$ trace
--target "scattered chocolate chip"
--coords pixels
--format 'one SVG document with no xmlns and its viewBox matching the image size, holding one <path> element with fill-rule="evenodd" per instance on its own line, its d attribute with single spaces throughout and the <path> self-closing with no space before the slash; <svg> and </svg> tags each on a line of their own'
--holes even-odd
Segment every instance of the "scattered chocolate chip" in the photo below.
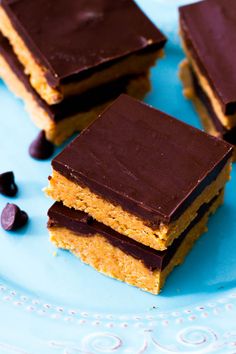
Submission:
<svg viewBox="0 0 236 354">
<path fill-rule="evenodd" d="M 15 183 L 14 174 L 12 171 L 8 171 L 10 172 L 7 172 L 0 174 L 0 194 L 11 197 L 15 196 L 18 190 L 17 186 Z"/>
<path fill-rule="evenodd" d="M 33 142 L 30 144 L 29 151 L 30 156 L 34 158 L 39 160 L 43 160 L 47 159 L 52 156 L 52 155 L 54 151 L 54 145 L 46 139 L 45 132 L 43 131 L 41 131 Z"/>
<path fill-rule="evenodd" d="M 14 230 L 16 230 L 22 227 L 26 224 L 28 220 L 28 216 L 26 212 L 22 211 L 17 205 L 8 203 L 7 204 L 3 210 L 1 216 L 1 224 L 3 229 L 7 231 Z"/>
</svg>

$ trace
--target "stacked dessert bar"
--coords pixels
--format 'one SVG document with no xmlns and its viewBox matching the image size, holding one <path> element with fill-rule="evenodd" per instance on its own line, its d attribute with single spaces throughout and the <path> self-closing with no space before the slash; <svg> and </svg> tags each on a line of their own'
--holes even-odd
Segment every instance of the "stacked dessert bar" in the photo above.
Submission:
<svg viewBox="0 0 236 354">
<path fill-rule="evenodd" d="M 201 119 L 205 130 L 211 134 L 222 138 L 236 146 L 236 64 L 235 60 L 236 54 L 236 0 L 206 0 L 185 6 L 180 8 L 180 30 L 183 46 L 187 59 L 182 63 L 181 68 L 180 75 L 184 85 L 184 92 L 186 96 L 192 100 Z M 236 158 L 236 149 L 234 155 L 234 161 Z"/>
<path fill-rule="evenodd" d="M 161 57 L 166 40 L 162 33 L 153 25 L 137 6 L 133 0 L 93 0 L 89 1 L 67 0 L 1 0 L 0 7 L 0 75 L 15 94 L 24 100 L 27 109 L 36 125 L 41 129 L 45 131 L 47 139 L 56 144 L 60 144 L 75 131 L 79 131 L 89 124 L 105 106 L 124 92 L 141 99 L 150 90 L 149 75 L 149 68 L 155 64 L 156 59 Z"/>
<path fill-rule="evenodd" d="M 49 210 L 48 227 L 52 242 L 58 247 L 69 250 L 99 271 L 110 276 L 128 283 L 155 294 L 159 293 L 167 276 L 175 266 L 182 262 L 194 243 L 205 230 L 209 216 L 214 213 L 223 200 L 225 184 L 229 178 L 233 148 L 230 144 L 200 131 L 126 95 L 122 95 L 101 114 L 96 121 L 85 130 L 52 161 L 53 170 L 46 193 L 57 202 Z"/>
</svg>

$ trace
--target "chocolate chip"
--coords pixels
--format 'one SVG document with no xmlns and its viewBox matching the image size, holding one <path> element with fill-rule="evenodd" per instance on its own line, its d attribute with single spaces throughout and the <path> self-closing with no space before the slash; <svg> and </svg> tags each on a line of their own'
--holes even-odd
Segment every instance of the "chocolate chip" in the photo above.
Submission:
<svg viewBox="0 0 236 354">
<path fill-rule="evenodd" d="M 18 190 L 17 186 L 15 183 L 14 174 L 12 171 L 8 171 L 10 172 L 7 172 L 0 174 L 0 194 L 11 197 L 16 195 L 16 194 Z"/>
<path fill-rule="evenodd" d="M 54 145 L 46 139 L 45 132 L 43 131 L 41 131 L 36 138 L 31 144 L 29 148 L 29 152 L 30 156 L 34 158 L 39 160 L 43 160 L 47 159 L 52 156 L 52 155 L 54 151 Z"/>
<path fill-rule="evenodd" d="M 17 205 L 8 203 L 7 204 L 3 210 L 1 216 L 1 224 L 3 229 L 7 231 L 14 230 L 16 230 L 22 227 L 26 224 L 28 220 L 28 216 L 26 212 L 22 211 Z"/>
</svg>

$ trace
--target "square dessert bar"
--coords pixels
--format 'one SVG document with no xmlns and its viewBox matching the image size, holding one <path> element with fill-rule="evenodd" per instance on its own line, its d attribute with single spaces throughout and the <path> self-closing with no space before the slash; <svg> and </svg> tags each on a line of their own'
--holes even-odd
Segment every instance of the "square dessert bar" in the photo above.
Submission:
<svg viewBox="0 0 236 354">
<path fill-rule="evenodd" d="M 25 68 L 25 72 L 29 74 L 31 84 L 43 99 L 50 105 L 62 101 L 64 97 L 82 93 L 90 89 L 128 75 L 140 75 L 147 71 L 155 62 L 157 58 L 162 56 L 162 49 L 166 41 L 165 37 L 150 21 L 137 6 L 133 0 L 93 0 L 89 1 L 83 0 L 1 0 L 0 7 L 0 29 L 4 36 L 8 38 L 18 58 Z"/>
<path fill-rule="evenodd" d="M 65 140 L 75 132 L 82 130 L 92 122 L 97 116 L 110 103 L 122 93 L 126 93 L 141 100 L 150 89 L 149 74 L 148 72 L 141 75 L 128 75 L 112 81 L 97 88 L 93 88 L 81 94 L 65 98 L 62 102 L 52 105 L 47 104 L 30 84 L 29 77 L 25 74 L 23 65 L 19 61 L 14 52 L 7 38 L 0 33 L 0 76 L 5 82 L 13 93 L 24 101 L 26 108 L 35 124 L 41 129 L 45 131 L 47 139 L 57 145 L 61 144 Z"/>
<path fill-rule="evenodd" d="M 180 8 L 180 31 L 184 50 L 187 58 L 182 64 L 180 70 L 180 75 L 184 85 L 184 95 L 192 100 L 201 119 L 204 127 L 206 131 L 213 135 L 224 139 L 234 145 L 236 145 L 236 64 L 235 60 L 236 52 L 236 2 L 233 0 L 206 0 L 189 5 Z M 236 159 L 236 151 L 233 158 Z"/>
<path fill-rule="evenodd" d="M 96 220 L 123 235 L 156 250 L 164 250 L 174 242 L 188 227 L 196 217 L 202 205 L 207 204 L 220 193 L 229 177 L 232 153 L 232 146 L 226 142 L 211 136 L 171 117 L 126 95 L 122 95 L 102 113 L 96 121 L 85 130 L 52 161 L 53 171 L 46 193 L 58 202 L 62 201 L 65 206 L 86 212 Z"/>
<path fill-rule="evenodd" d="M 157 251 L 117 232 L 92 218 L 86 213 L 65 206 L 61 203 L 56 202 L 48 211 L 48 227 L 51 241 L 57 247 L 69 250 L 83 261 L 102 273 L 127 283 L 154 294 L 158 294 L 163 286 L 167 277 L 174 267 L 183 262 L 185 257 L 201 234 L 206 231 L 206 225 L 210 214 L 215 212 L 223 201 L 223 190 L 209 202 L 201 206 L 195 218 L 178 238 L 172 244 L 167 250 L 161 251 Z"/>
</svg>

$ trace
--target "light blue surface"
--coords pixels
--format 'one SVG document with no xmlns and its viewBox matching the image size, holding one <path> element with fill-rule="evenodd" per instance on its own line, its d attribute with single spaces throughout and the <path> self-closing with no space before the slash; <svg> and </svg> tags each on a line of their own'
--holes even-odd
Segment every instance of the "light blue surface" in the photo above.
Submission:
<svg viewBox="0 0 236 354">
<path fill-rule="evenodd" d="M 10 199 L 29 213 L 30 223 L 18 233 L 6 233 L 0 230 L 0 354 L 47 354 L 106 353 L 110 352 L 125 353 L 235 353 L 236 331 L 235 321 L 236 309 L 236 192 L 235 188 L 236 174 L 236 166 L 233 167 L 232 178 L 227 186 L 225 203 L 209 222 L 209 230 L 198 242 L 184 264 L 171 274 L 161 295 L 154 296 L 127 285 L 101 275 L 65 251 L 57 251 L 57 257 L 52 256 L 55 249 L 49 242 L 46 227 L 46 212 L 52 201 L 44 197 L 41 190 L 47 183 L 47 178 L 51 171 L 50 162 L 37 162 L 28 157 L 28 147 L 37 132 L 24 110 L 21 102 L 15 99 L 2 83 L 0 83 L 0 171 L 14 170 L 19 190 L 17 198 Z M 146 102 L 175 116 L 182 120 L 200 128 L 199 122 L 191 104 L 183 98 L 178 77 L 178 65 L 183 57 L 178 38 L 177 13 L 177 5 L 185 1 L 163 0 L 139 0 L 138 2 L 151 18 L 159 25 L 169 38 L 165 57 L 152 72 L 153 91 L 146 97 Z M 0 210 L 10 200 L 0 195 Z"/>
</svg>

